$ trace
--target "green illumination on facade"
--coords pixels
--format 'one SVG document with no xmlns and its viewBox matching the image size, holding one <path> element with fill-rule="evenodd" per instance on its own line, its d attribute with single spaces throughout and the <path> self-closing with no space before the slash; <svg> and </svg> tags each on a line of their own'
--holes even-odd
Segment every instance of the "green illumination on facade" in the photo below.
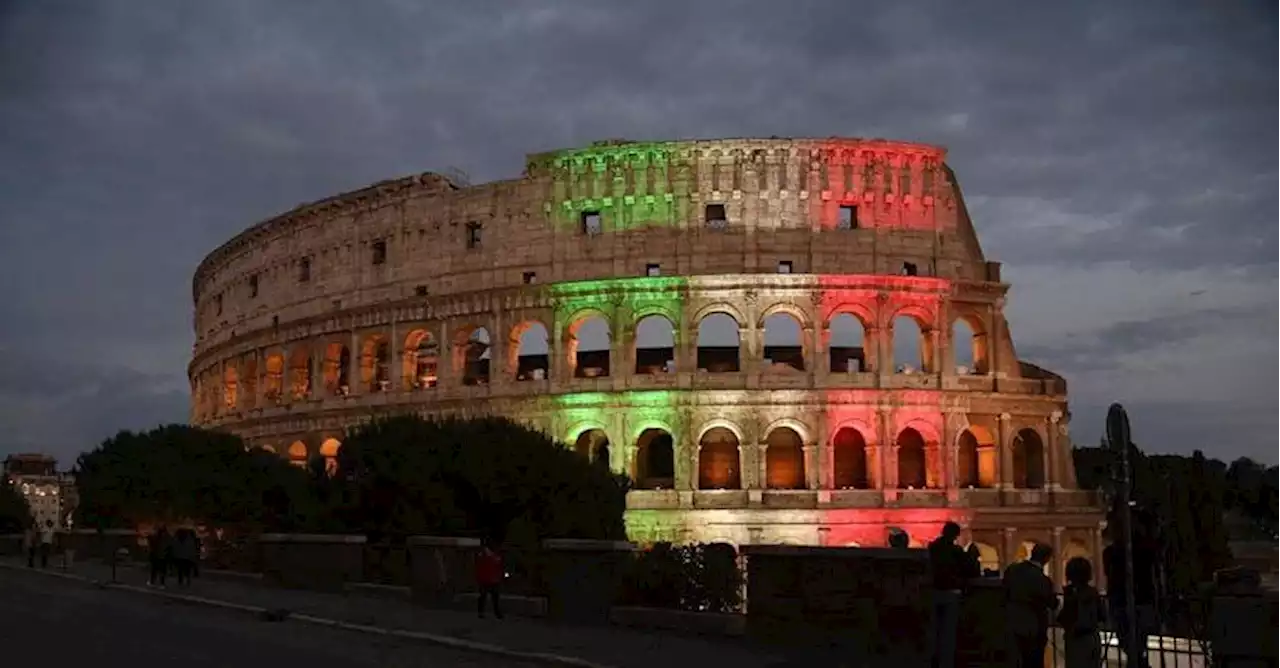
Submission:
<svg viewBox="0 0 1280 668">
<path fill-rule="evenodd" d="M 604 232 L 616 232 L 656 226 L 674 226 L 687 218 L 688 197 L 694 174 L 688 162 L 681 157 L 675 142 L 603 142 L 587 148 L 558 151 L 529 156 L 528 171 L 548 173 L 552 182 L 548 199 L 548 214 L 557 225 L 577 230 L 584 212 L 600 213 Z"/>
</svg>

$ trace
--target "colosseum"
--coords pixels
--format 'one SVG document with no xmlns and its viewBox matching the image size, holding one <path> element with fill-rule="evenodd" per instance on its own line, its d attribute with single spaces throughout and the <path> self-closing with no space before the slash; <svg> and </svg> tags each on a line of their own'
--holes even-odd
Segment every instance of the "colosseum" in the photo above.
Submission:
<svg viewBox="0 0 1280 668">
<path fill-rule="evenodd" d="M 193 423 L 230 431 L 296 462 L 335 456 L 346 429 L 376 414 L 505 415 L 544 430 L 583 454 L 633 477 L 626 522 L 634 540 L 883 546 L 889 527 L 902 527 L 920 544 L 950 518 L 966 526 L 988 569 L 1011 563 L 1035 540 L 1056 547 L 1055 572 L 1072 555 L 1100 555 L 1102 513 L 1093 494 L 1077 489 L 1071 457 L 1065 381 L 1017 356 L 1004 311 L 1008 289 L 998 263 L 986 260 L 943 147 L 881 140 L 773 138 L 659 142 L 603 141 L 587 147 L 529 155 L 521 178 L 474 185 L 432 172 L 390 181 L 300 207 L 249 228 L 206 257 L 193 276 L 196 342 L 190 369 Z"/>
</svg>

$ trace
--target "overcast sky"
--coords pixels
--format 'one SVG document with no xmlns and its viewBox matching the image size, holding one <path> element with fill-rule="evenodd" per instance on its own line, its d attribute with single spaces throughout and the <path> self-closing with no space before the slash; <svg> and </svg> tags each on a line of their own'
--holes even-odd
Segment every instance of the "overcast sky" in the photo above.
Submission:
<svg viewBox="0 0 1280 668">
<path fill-rule="evenodd" d="M 868 136 L 945 144 L 989 258 L 1003 262 L 1012 290 L 1008 314 L 1020 357 L 1060 371 L 1071 382 L 1074 439 L 1096 444 L 1107 404 L 1118 399 L 1130 408 L 1135 438 L 1147 450 L 1255 457 L 1274 464 L 1277 454 L 1277 19 L 1275 3 L 1239 0 L 851 3 L 846 0 L 422 1 L 220 0 L 216 2 L 30 0 L 0 3 L 0 438 L 0 452 L 40 450 L 68 460 L 118 430 L 185 419 L 191 332 L 190 276 L 201 257 L 244 227 L 297 204 L 399 175 L 457 166 L 477 181 L 516 176 L 527 153 L 614 137 L 641 139 L 734 136 Z"/>
</svg>

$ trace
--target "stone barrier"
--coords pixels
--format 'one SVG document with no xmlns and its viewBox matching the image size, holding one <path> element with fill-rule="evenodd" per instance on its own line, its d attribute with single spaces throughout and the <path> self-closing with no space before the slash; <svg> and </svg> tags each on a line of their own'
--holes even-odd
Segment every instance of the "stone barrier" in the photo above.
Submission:
<svg viewBox="0 0 1280 668">
<path fill-rule="evenodd" d="M 302 534 L 263 534 L 259 539 L 261 550 L 264 581 L 278 586 L 326 591 L 343 591 L 347 582 L 358 582 L 362 574 L 363 547 L 367 538 L 357 535 Z"/>
<path fill-rule="evenodd" d="M 618 541 L 565 539 L 547 539 L 542 542 L 541 566 L 542 570 L 540 581 L 546 588 L 548 618 L 595 624 L 608 624 L 611 608 L 617 597 L 628 560 L 635 547 L 631 542 Z"/>
<path fill-rule="evenodd" d="M 835 649 L 854 662 L 873 656 L 893 656 L 916 662 L 928 659 L 928 641 L 932 607 L 929 601 L 929 561 L 925 550 L 751 545 L 742 548 L 747 564 L 747 633 L 757 639 L 786 645 L 823 646 Z"/>
<path fill-rule="evenodd" d="M 415 602 L 432 607 L 452 607 L 458 595 L 468 592 L 475 592 L 474 559 L 482 543 L 477 539 L 471 538 L 432 536 L 410 536 L 406 542 L 407 546 L 412 597 Z"/>
</svg>

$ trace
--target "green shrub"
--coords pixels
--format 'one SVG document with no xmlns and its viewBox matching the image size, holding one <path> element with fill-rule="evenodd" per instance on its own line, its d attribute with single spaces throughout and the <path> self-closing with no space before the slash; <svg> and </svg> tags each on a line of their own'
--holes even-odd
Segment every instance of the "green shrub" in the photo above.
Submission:
<svg viewBox="0 0 1280 668">
<path fill-rule="evenodd" d="M 636 553 L 632 561 L 622 596 L 623 604 L 649 607 L 720 613 L 740 611 L 743 577 L 737 563 L 737 553 L 731 545 L 721 543 L 674 546 L 669 543 L 658 543 L 649 549 Z"/>
</svg>

